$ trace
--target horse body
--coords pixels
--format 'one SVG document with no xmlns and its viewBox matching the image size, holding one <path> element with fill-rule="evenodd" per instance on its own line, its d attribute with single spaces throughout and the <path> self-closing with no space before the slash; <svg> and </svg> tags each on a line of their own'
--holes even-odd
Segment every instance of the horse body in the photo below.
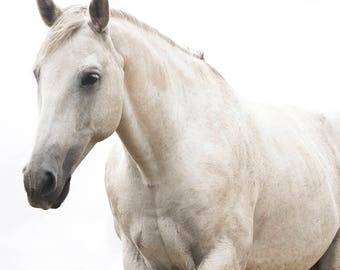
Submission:
<svg viewBox="0 0 340 270">
<path fill-rule="evenodd" d="M 335 268 L 340 266 L 334 259 L 340 256 L 337 233 L 339 229 L 340 189 L 338 149 L 336 145 L 338 135 L 328 120 L 320 116 L 289 108 L 283 109 L 249 105 L 240 101 L 222 77 L 207 64 L 158 33 L 127 15 L 111 10 L 110 24 L 106 1 L 93 0 L 90 7 L 90 24 L 86 8 L 78 8 L 44 13 L 46 8 L 40 10 L 45 21 L 52 26 L 51 36 L 41 53 L 38 66 L 41 73 L 39 82 L 42 112 L 49 117 L 43 118 L 39 130 L 46 130 L 46 123 L 53 127 L 54 135 L 51 141 L 51 133 L 40 132 L 30 162 L 25 170 L 25 185 L 31 204 L 45 209 L 58 207 L 67 195 L 69 180 L 65 180 L 95 143 L 116 131 L 120 138 L 115 144 L 106 167 L 106 188 L 114 218 L 116 230 L 123 242 L 125 269 L 177 269 L 220 270 L 224 269 L 309 270 L 329 248 L 327 264 Z M 64 24 L 73 31 L 62 38 Z M 41 170 L 37 165 L 43 156 L 47 157 Z M 63 66 L 68 68 L 67 77 L 63 71 Z M 72 144 L 79 134 L 82 139 Z M 332 269 L 319 266 L 323 270 Z"/>
<path fill-rule="evenodd" d="M 325 251 L 332 241 L 339 227 L 339 203 L 334 201 L 338 197 L 339 183 L 337 151 L 331 128 L 322 116 L 306 113 L 293 108 L 281 109 L 243 104 L 234 96 L 229 86 L 203 62 L 194 60 L 191 71 L 177 72 L 171 77 L 173 71 L 182 70 L 189 56 L 179 51 L 174 53 L 167 43 L 144 34 L 135 36 L 128 42 L 139 48 L 139 54 L 148 56 L 152 52 L 156 56 L 148 58 L 149 63 L 133 61 L 134 73 L 129 75 L 129 66 L 124 69 L 128 78 L 127 87 L 129 106 L 125 108 L 117 132 L 125 146 L 114 146 L 112 157 L 107 166 L 106 184 L 118 230 L 126 248 L 125 262 L 128 266 L 132 257 L 140 252 L 143 258 L 140 263 L 166 269 L 172 266 L 182 269 L 194 269 L 207 258 L 217 264 L 213 267 L 209 264 L 210 269 L 217 269 L 224 264 L 229 253 L 235 253 L 241 269 L 247 264 L 249 269 L 309 269 Z M 154 80 L 154 71 L 165 72 L 162 76 L 163 81 L 172 82 L 161 87 Z M 136 59 L 135 51 L 129 52 L 117 47 L 118 51 L 124 51 L 124 59 Z M 164 60 L 167 49 L 171 50 L 171 60 Z M 128 38 L 117 35 L 115 44 Z M 155 69 L 150 76 L 138 72 Z M 129 25 L 127 33 L 133 32 L 134 25 Z M 228 253 L 224 247 L 229 245 L 234 246 Z M 135 77 L 142 78 L 135 84 Z M 232 261 L 228 267 L 235 267 Z M 323 239 L 314 242 L 310 239 Z"/>
</svg>

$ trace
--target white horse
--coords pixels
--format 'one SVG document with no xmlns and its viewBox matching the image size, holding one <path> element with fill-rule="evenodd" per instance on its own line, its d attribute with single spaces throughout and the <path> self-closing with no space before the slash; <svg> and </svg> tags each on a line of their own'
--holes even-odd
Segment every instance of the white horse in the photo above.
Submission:
<svg viewBox="0 0 340 270">
<path fill-rule="evenodd" d="M 24 181 L 30 205 L 46 209 L 59 207 L 68 193 L 71 175 L 84 157 L 97 142 L 106 138 L 116 131 L 120 139 L 115 144 L 107 164 L 106 187 L 114 218 L 116 230 L 123 243 L 125 269 L 214 270 L 305 270 L 309 269 L 328 270 L 340 269 L 340 238 L 339 227 L 340 192 L 339 133 L 333 123 L 322 116 L 288 108 L 282 109 L 249 105 L 240 102 L 224 79 L 200 57 L 195 56 L 155 30 L 123 12 L 109 9 L 107 0 L 92 0 L 89 8 L 76 6 L 61 10 L 50 0 L 38 0 L 40 12 L 45 22 L 51 29 L 37 58 L 35 73 L 38 83 L 38 95 L 40 111 L 40 121 L 31 160 L 24 170 Z"/>
</svg>

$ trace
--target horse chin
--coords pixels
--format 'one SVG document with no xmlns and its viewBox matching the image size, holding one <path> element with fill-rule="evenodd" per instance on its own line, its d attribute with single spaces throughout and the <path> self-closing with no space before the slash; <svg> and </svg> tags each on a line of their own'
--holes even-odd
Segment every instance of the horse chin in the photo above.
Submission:
<svg viewBox="0 0 340 270">
<path fill-rule="evenodd" d="M 70 183 L 71 177 L 69 177 L 64 185 L 64 186 L 60 194 L 57 199 L 53 202 L 51 207 L 52 209 L 56 209 L 59 208 L 64 201 L 68 194 L 70 186 Z"/>
</svg>

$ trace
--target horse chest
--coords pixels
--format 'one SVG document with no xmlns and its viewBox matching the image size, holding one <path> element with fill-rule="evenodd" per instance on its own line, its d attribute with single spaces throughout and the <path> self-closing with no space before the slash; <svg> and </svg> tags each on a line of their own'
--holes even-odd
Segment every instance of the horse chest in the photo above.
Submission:
<svg viewBox="0 0 340 270">
<path fill-rule="evenodd" d="M 197 225 L 197 219 L 192 214 L 192 207 L 186 208 L 185 195 L 167 190 L 155 190 L 136 185 L 130 185 L 126 182 L 121 187 L 125 192 L 115 192 L 115 194 L 121 194 L 114 198 L 110 198 L 116 220 L 121 234 L 123 234 L 143 256 L 151 265 L 163 265 L 165 270 L 170 265 L 179 269 L 193 269 L 197 262 L 201 260 L 203 248 L 200 243 L 201 235 L 205 230 Z M 209 241 L 201 241 L 206 244 Z M 131 197 L 126 195 L 131 193 Z"/>
<path fill-rule="evenodd" d="M 191 256 L 187 242 L 183 239 L 176 223 L 170 218 L 153 218 L 145 217 L 140 220 L 131 223 L 129 227 L 129 237 L 133 244 L 150 264 L 167 266 L 171 265 L 182 268 L 185 266 L 185 262 L 189 262 L 192 261 Z"/>
<path fill-rule="evenodd" d="M 169 178 L 164 177 L 158 179 L 161 183 L 154 186 L 147 186 L 135 167 L 126 161 L 119 164 L 117 160 L 111 163 L 117 165 L 107 173 L 106 186 L 118 231 L 122 239 L 130 244 L 156 269 L 170 269 L 174 267 L 181 269 L 196 269 L 203 259 L 215 245 L 219 238 L 225 236 L 229 226 L 238 227 L 244 227 L 243 223 L 228 222 L 225 213 L 232 212 L 226 210 L 237 191 L 238 185 L 233 189 L 228 185 L 222 172 L 217 175 L 211 174 L 205 170 L 196 171 L 195 175 L 181 174 L 178 170 L 171 174 L 166 174 Z M 209 179 L 209 185 L 205 183 L 205 179 Z"/>
</svg>

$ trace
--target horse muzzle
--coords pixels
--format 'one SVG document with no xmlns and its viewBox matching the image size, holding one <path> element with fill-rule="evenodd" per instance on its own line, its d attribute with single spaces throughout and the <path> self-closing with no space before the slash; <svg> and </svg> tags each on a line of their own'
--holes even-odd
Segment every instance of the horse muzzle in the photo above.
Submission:
<svg viewBox="0 0 340 270">
<path fill-rule="evenodd" d="M 36 208 L 41 208 L 45 210 L 52 208 L 58 208 L 65 199 L 67 195 L 69 190 L 70 182 L 71 177 L 58 177 L 57 173 L 52 170 L 48 170 L 43 168 L 26 167 L 23 169 L 24 179 L 24 184 L 28 199 L 30 205 Z"/>
</svg>

